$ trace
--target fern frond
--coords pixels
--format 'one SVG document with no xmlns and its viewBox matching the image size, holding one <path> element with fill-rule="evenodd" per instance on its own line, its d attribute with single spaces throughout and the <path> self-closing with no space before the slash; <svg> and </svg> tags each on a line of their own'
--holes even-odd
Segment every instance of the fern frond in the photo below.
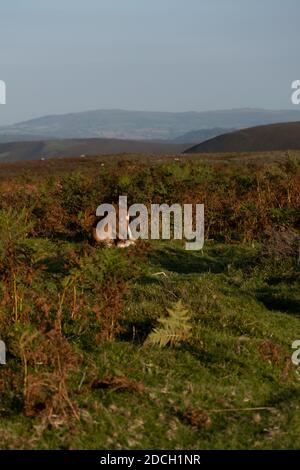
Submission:
<svg viewBox="0 0 300 470">
<path fill-rule="evenodd" d="M 187 309 L 184 308 L 181 299 L 171 308 L 167 309 L 168 315 L 167 317 L 161 317 L 157 320 L 160 325 L 151 332 L 146 341 L 146 344 L 158 345 L 160 347 L 164 347 L 168 345 L 175 346 L 188 339 L 192 328 L 191 317 Z"/>
</svg>

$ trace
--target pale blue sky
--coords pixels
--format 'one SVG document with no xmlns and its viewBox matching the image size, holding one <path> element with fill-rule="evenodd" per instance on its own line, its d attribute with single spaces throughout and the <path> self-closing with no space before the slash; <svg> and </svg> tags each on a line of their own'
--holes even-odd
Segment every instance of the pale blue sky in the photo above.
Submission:
<svg viewBox="0 0 300 470">
<path fill-rule="evenodd" d="M 0 106 L 0 125 L 42 115 L 105 108 L 170 111 L 202 110 L 244 107 L 290 108 L 291 82 L 300 78 L 299 58 L 300 52 L 300 0 L 0 0 L 0 78 L 7 83 L 7 106 Z"/>
</svg>

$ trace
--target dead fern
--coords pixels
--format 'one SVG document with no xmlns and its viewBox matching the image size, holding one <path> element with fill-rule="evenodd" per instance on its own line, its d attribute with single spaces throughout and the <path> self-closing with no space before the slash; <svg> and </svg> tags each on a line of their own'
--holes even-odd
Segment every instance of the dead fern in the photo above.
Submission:
<svg viewBox="0 0 300 470">
<path fill-rule="evenodd" d="M 187 309 L 184 308 L 181 299 L 178 302 L 174 304 L 172 308 L 167 309 L 169 315 L 166 317 L 160 317 L 158 320 L 159 326 L 152 331 L 146 340 L 145 344 L 157 345 L 162 348 L 168 345 L 175 346 L 188 339 L 191 333 L 192 328 L 191 317 Z"/>
</svg>

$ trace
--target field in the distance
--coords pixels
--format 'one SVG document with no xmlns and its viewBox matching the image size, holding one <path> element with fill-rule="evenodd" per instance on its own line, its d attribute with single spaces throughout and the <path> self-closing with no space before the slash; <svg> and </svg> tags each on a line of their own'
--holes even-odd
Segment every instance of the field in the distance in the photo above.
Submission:
<svg viewBox="0 0 300 470">
<path fill-rule="evenodd" d="M 160 142 L 154 141 L 145 141 L 113 139 L 75 139 L 47 140 L 0 143 L 0 163 L 8 163 L 20 161 L 35 160 L 43 160 L 73 156 L 77 157 L 81 155 L 107 155 L 133 153 L 154 154 L 154 155 L 170 153 L 174 154 L 183 152 L 189 145 L 185 143 Z"/>
<path fill-rule="evenodd" d="M 300 176 L 299 155 L 294 151 L 260 154 L 179 155 L 157 156 L 127 155 L 61 159 L 0 165 L 0 337 L 8 347 L 7 365 L 0 367 L 0 448 L 5 449 L 225 449 L 299 449 L 300 399 L 299 369 L 291 363 L 291 343 L 300 338 L 299 212 L 300 204 Z M 127 195 L 129 203 L 205 203 L 206 242 L 203 251 L 186 252 L 181 242 L 141 242 L 127 250 L 101 248 L 92 242 L 91 231 L 96 207 L 103 202 L 116 202 L 119 195 Z M 156 327 L 163 342 L 176 335 L 175 344 L 158 345 L 150 341 Z M 168 318 L 165 330 L 159 320 Z"/>
<path fill-rule="evenodd" d="M 32 179 L 34 176 L 39 177 L 46 177 L 52 174 L 57 175 L 61 175 L 65 173 L 78 171 L 88 175 L 93 175 L 99 168 L 103 167 L 111 169 L 120 165 L 124 167 L 134 165 L 137 169 L 145 167 L 150 167 L 170 163 L 182 164 L 185 162 L 195 162 L 207 164 L 217 164 L 252 165 L 255 167 L 273 164 L 279 164 L 287 162 L 291 156 L 297 160 L 300 160 L 300 151 L 293 151 L 273 152 L 249 152 L 239 153 L 235 152 L 207 154 L 203 153 L 183 154 L 133 154 L 123 153 L 111 155 L 87 155 L 83 157 L 74 156 L 70 156 L 66 158 L 52 158 L 41 161 L 40 158 L 36 160 L 28 160 L 9 163 L 0 163 L 0 180 L 15 178 L 19 179 L 25 177 Z"/>
</svg>

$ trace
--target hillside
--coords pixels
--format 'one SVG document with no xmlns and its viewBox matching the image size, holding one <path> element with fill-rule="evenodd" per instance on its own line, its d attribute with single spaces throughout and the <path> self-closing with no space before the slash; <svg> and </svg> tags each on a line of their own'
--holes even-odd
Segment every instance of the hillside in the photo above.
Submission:
<svg viewBox="0 0 300 470">
<path fill-rule="evenodd" d="M 269 166 L 226 165 L 200 162 L 205 155 L 162 156 L 167 160 L 159 163 L 160 157 L 148 156 L 149 166 L 140 155 L 107 157 L 55 159 L 0 165 L 0 231 L 1 339 L 7 347 L 7 364 L 0 367 L 0 449 L 9 449 L 167 449 L 273 449 L 300 448 L 299 369 L 291 361 L 293 341 L 300 338 L 299 211 L 300 203 L 299 179 L 300 166 L 294 158 Z M 116 202 L 119 194 L 126 194 L 130 202 L 142 202 L 150 210 L 151 202 L 205 203 L 205 244 L 202 251 L 186 251 L 181 240 L 143 240 L 127 250 L 96 245 L 90 235 L 98 205 L 105 202 Z M 12 179 L 8 168 L 16 170 Z"/>
<path fill-rule="evenodd" d="M 285 122 L 300 121 L 300 110 L 277 110 L 247 109 L 239 109 L 199 112 L 183 112 L 179 113 L 138 111 L 112 110 L 99 110 L 59 115 L 46 116 L 0 128 L 0 136 L 7 141 L 20 140 L 20 135 L 31 136 L 31 140 L 41 140 L 41 136 L 46 140 L 54 139 L 93 138 L 137 139 L 141 140 L 148 139 L 156 140 L 161 139 L 172 140 L 188 132 L 195 130 L 207 130 L 219 127 L 227 129 L 236 129 L 279 122 Z"/>
<path fill-rule="evenodd" d="M 187 153 L 208 153 L 231 152 L 247 152 L 270 151 L 300 150 L 300 121 L 293 123 L 282 123 L 245 129 L 221 135 L 192 147 L 185 152 Z"/>
<path fill-rule="evenodd" d="M 146 141 L 135 141 L 111 139 L 68 139 L 66 140 L 40 141 L 32 142 L 20 142 L 0 143 L 0 162 L 12 162 L 26 160 L 36 160 L 52 158 L 66 157 L 86 155 L 98 155 L 128 153 L 159 154 L 163 153 L 168 154 L 168 153 L 177 154 L 185 150 L 188 144 L 179 144 L 165 143 Z"/>
<path fill-rule="evenodd" d="M 211 139 L 219 135 L 222 135 L 229 132 L 232 132 L 236 129 L 216 128 L 212 128 L 210 129 L 203 129 L 191 131 L 179 136 L 172 141 L 175 143 L 193 143 L 198 144 L 205 141 L 209 139 Z"/>
</svg>

